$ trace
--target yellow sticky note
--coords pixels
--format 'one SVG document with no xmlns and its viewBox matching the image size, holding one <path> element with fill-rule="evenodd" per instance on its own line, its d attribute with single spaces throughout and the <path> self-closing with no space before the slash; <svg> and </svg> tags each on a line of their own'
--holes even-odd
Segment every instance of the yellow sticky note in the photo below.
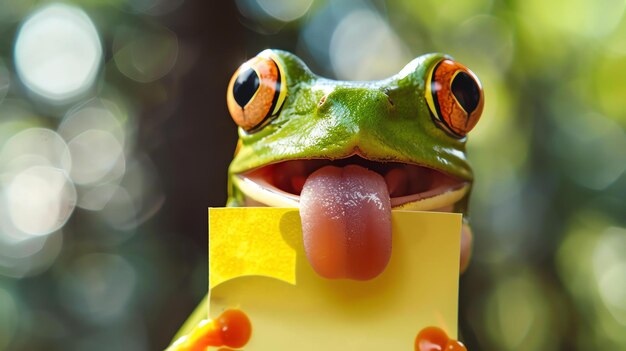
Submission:
<svg viewBox="0 0 626 351">
<path fill-rule="evenodd" d="M 442 327 L 452 339 L 457 337 L 457 314 L 461 219 L 461 214 L 399 211 L 392 212 L 393 251 L 389 264 L 381 275 L 371 281 L 331 280 L 322 278 L 314 272 L 305 256 L 298 209 L 286 208 L 211 208 L 209 214 L 209 316 L 215 318 L 226 309 L 239 308 L 249 316 L 253 327 L 252 337 L 245 349 L 249 351 L 312 350 L 318 351 L 349 350 L 413 350 L 415 337 L 422 328 L 429 326 Z"/>
<path fill-rule="evenodd" d="M 297 210 L 284 208 L 209 208 L 209 290 L 222 283 L 231 279 L 247 275 L 256 275 L 276 278 L 292 284 L 295 284 L 297 251 L 294 247 L 297 233 L 294 229 L 300 228 L 300 218 Z"/>
</svg>

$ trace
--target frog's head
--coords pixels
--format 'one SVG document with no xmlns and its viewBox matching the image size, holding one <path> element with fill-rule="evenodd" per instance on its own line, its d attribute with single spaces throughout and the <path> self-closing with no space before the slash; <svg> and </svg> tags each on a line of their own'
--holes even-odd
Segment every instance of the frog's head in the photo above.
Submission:
<svg viewBox="0 0 626 351">
<path fill-rule="evenodd" d="M 368 82 L 347 82 L 330 80 L 314 75 L 299 58 L 284 51 L 267 50 L 243 64 L 235 73 L 227 90 L 227 102 L 232 117 L 239 127 L 239 141 L 235 157 L 229 169 L 229 205 L 300 207 L 307 254 L 315 269 L 324 276 L 369 279 L 382 271 L 389 257 L 391 248 L 390 209 L 465 212 L 473 176 L 465 154 L 466 135 L 476 124 L 482 112 L 484 99 L 481 86 L 476 76 L 464 66 L 441 54 L 428 54 L 417 58 L 404 67 L 397 75 L 384 80 Z M 379 248 L 362 250 L 366 242 Z M 342 258 L 334 259 L 339 251 Z"/>
</svg>

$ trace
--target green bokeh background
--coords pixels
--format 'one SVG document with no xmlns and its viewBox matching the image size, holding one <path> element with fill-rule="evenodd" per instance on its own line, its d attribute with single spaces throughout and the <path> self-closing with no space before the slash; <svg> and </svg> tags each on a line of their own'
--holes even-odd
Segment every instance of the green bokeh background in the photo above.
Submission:
<svg viewBox="0 0 626 351">
<path fill-rule="evenodd" d="M 162 350 L 206 291 L 206 208 L 226 203 L 226 170 L 236 142 L 236 130 L 225 107 L 225 89 L 232 73 L 242 62 L 269 46 L 295 52 L 318 74 L 345 79 L 377 79 L 396 73 L 412 58 L 427 52 L 445 52 L 472 69 L 482 80 L 486 98 L 485 113 L 468 140 L 468 152 L 476 177 L 470 212 L 476 240 L 472 265 L 461 279 L 460 314 L 461 338 L 471 350 L 626 350 L 626 107 L 626 2 L 622 0 L 517 0 L 415 1 L 247 0 L 227 1 L 91 0 L 64 2 L 85 12 L 97 30 L 103 52 L 94 83 L 80 95 L 67 101 L 52 101 L 35 94 L 16 71 L 15 45 L 21 23 L 51 1 L 0 0 L 0 161 L 10 139 L 31 128 L 46 128 L 73 145 L 62 126 L 75 112 L 88 105 L 112 115 L 123 138 L 121 171 L 85 185 L 71 175 L 79 203 L 62 227 L 44 235 L 19 237 L 21 241 L 0 241 L 0 350 Z M 16 205 L 8 200 L 13 177 L 6 164 L 0 164 L 0 213 L 4 221 Z M 99 207 L 88 203 L 93 194 L 108 194 Z M 86 128 L 97 128 L 97 117 Z M 84 167 L 99 167 L 97 160 Z"/>
</svg>

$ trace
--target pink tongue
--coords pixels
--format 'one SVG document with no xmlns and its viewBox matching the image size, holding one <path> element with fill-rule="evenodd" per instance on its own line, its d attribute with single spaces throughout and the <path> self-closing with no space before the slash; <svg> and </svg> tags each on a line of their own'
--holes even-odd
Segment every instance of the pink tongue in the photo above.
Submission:
<svg viewBox="0 0 626 351">
<path fill-rule="evenodd" d="M 339 278 L 348 278 L 358 280 L 369 280 L 383 272 L 390 258 L 392 245 L 391 224 L 391 211 L 390 198 L 384 178 L 378 174 L 356 165 L 349 165 L 343 168 L 327 166 L 316 171 L 307 178 L 300 196 L 300 211 L 302 222 L 303 237 L 306 254 L 314 270 L 323 277 L 334 279 Z"/>
</svg>

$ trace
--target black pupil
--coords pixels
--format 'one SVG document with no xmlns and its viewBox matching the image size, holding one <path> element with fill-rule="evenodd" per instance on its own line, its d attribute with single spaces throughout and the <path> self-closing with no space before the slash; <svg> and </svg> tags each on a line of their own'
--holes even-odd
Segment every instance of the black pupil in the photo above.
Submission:
<svg viewBox="0 0 626 351">
<path fill-rule="evenodd" d="M 258 76 L 255 70 L 249 68 L 244 71 L 240 73 L 235 82 L 233 88 L 233 94 L 234 98 L 239 105 L 243 107 L 249 102 L 256 92 L 258 90 L 260 81 Z"/>
<path fill-rule="evenodd" d="M 472 77 L 468 74 L 464 72 L 459 72 L 455 77 L 452 83 L 451 88 L 454 95 L 457 100 L 467 113 L 470 113 L 475 110 L 479 103 L 480 95 L 479 89 L 476 83 Z"/>
</svg>

